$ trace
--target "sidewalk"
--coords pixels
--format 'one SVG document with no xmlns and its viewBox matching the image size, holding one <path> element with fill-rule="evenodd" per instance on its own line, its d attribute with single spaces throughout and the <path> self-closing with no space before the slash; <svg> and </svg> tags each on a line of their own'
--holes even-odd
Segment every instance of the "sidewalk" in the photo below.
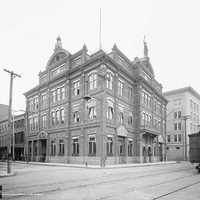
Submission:
<svg viewBox="0 0 200 200">
<path fill-rule="evenodd" d="M 59 163 L 55 163 L 37 162 L 27 162 L 29 163 L 22 161 L 16 161 L 14 162 L 24 164 L 37 165 L 50 166 L 67 167 L 78 168 L 101 169 L 106 169 L 123 168 L 140 167 L 151 166 L 162 165 L 175 164 L 178 162 L 172 161 L 161 162 L 149 163 L 143 163 L 125 164 L 107 165 L 104 167 L 102 167 L 98 165 L 86 165 L 88 166 L 81 164 L 73 164 Z"/>
<path fill-rule="evenodd" d="M 2 177 L 6 177 L 13 176 L 16 174 L 13 172 L 12 172 L 8 174 L 7 171 L 1 171 L 0 174 L 0 178 Z"/>
</svg>

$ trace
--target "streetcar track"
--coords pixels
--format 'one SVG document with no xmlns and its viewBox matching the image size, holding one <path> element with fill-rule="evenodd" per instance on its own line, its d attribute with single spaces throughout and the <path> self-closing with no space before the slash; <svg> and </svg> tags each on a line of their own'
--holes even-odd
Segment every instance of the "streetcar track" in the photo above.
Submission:
<svg viewBox="0 0 200 200">
<path fill-rule="evenodd" d="M 118 181 L 122 181 L 128 179 L 128 178 L 137 179 L 145 177 L 149 177 L 157 175 L 168 174 L 175 173 L 181 171 L 188 171 L 192 169 L 183 168 L 181 169 L 179 169 L 168 172 L 165 171 L 167 170 L 162 170 L 162 172 L 150 174 L 141 175 L 137 176 L 131 176 L 130 174 L 124 177 L 119 179 L 119 178 L 110 180 L 102 181 L 93 183 L 85 184 L 88 185 L 95 185 L 99 184 L 110 183 Z M 34 188 L 47 186 L 60 185 L 68 183 L 74 183 L 84 181 L 89 181 L 88 177 L 83 179 L 76 180 L 70 180 L 57 182 L 40 184 L 41 185 L 36 184 L 29 186 L 31 185 L 24 186 L 12 187 L 8 189 L 5 189 L 5 191 L 6 191 L 25 188 Z M 100 176 L 107 179 L 108 177 L 108 175 L 103 175 L 105 176 Z M 71 189 L 78 186 L 71 186 L 73 187 L 68 187 Z M 94 179 L 97 180 L 101 177 L 98 177 Z M 114 174 L 110 174 L 111 177 Z M 81 183 L 80 186 L 81 187 L 83 187 Z M 93 177 L 92 180 L 94 180 Z"/>
<path fill-rule="evenodd" d="M 60 191 L 67 191 L 77 189 L 84 188 L 88 187 L 92 185 L 100 185 L 104 184 L 111 183 L 124 180 L 127 180 L 127 177 L 122 178 L 124 179 L 118 179 L 106 181 L 96 182 L 97 183 L 82 184 L 69 187 L 65 188 L 67 187 L 62 188 L 58 186 L 55 188 L 53 188 L 45 190 L 38 192 L 32 193 L 36 195 L 41 195 L 46 193 L 50 193 Z M 146 188 L 155 186 L 163 184 L 168 182 L 172 182 L 173 181 L 182 179 L 190 176 L 191 178 L 191 175 L 187 176 L 181 177 L 171 180 L 165 181 L 164 182 L 152 185 L 146 186 Z M 131 179 L 138 179 L 144 177 L 148 177 L 158 175 L 167 174 L 169 173 L 156 173 L 152 174 L 139 176 L 131 177 Z M 174 170 L 173 172 L 169 172 L 170 174 L 174 172 L 176 173 L 178 171 L 188 171 L 186 170 L 181 169 L 183 170 L 178 169 L 180 170 Z M 14 197 L 17 198 L 24 196 L 24 197 L 29 195 L 24 193 L 24 195 L 16 196 Z M 111 197 L 110 194 L 109 196 L 105 196 L 100 198 L 101 199 L 106 199 Z M 129 178 L 130 180 L 130 175 Z M 127 190 L 126 191 L 127 193 Z"/>
<path fill-rule="evenodd" d="M 186 189 L 190 187 L 195 185 L 200 184 L 200 181 L 196 181 L 198 182 L 195 182 L 186 186 L 182 187 L 167 193 L 161 195 L 153 198 L 150 200 L 154 200 L 161 199 L 163 197 L 168 196 L 175 193 Z"/>
</svg>

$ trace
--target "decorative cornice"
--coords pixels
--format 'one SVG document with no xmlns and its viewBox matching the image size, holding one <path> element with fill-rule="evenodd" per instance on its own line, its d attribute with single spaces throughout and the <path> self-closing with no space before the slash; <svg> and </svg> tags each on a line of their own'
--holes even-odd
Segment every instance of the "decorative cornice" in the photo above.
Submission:
<svg viewBox="0 0 200 200">
<path fill-rule="evenodd" d="M 168 91 L 163 93 L 164 96 L 167 96 L 174 95 L 186 92 L 190 92 L 192 94 L 197 98 L 200 100 L 200 94 L 196 91 L 190 86 L 186 87 L 173 90 Z"/>
</svg>

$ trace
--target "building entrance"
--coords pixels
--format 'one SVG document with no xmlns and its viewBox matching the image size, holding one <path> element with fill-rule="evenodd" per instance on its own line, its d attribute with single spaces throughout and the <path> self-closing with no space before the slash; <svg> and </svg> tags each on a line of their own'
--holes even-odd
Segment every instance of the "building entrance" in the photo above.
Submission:
<svg viewBox="0 0 200 200">
<path fill-rule="evenodd" d="M 119 136 L 118 137 L 118 144 L 119 158 L 119 163 L 126 163 L 126 154 L 125 141 L 125 137 Z"/>
<path fill-rule="evenodd" d="M 47 140 L 46 139 L 42 139 L 41 141 L 40 139 L 41 145 L 41 151 L 40 160 L 41 162 L 45 162 L 46 160 L 46 154 Z"/>
</svg>

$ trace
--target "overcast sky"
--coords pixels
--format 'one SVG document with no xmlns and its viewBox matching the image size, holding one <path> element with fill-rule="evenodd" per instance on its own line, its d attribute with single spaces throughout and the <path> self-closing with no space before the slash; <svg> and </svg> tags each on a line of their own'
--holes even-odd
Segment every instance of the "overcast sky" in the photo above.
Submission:
<svg viewBox="0 0 200 200">
<path fill-rule="evenodd" d="M 61 36 L 63 47 L 70 52 L 73 53 L 81 49 L 84 43 L 88 46 L 89 53 L 97 51 L 99 46 L 99 12 L 100 6 L 102 11 L 102 38 L 103 48 L 106 52 L 110 52 L 114 43 L 132 60 L 143 55 L 143 38 L 145 34 L 148 45 L 150 58 L 155 74 L 156 78 L 163 86 L 164 91 L 187 86 L 191 86 L 200 93 L 200 61 L 199 57 L 200 51 L 200 1 L 196 0 L 137 0 L 110 0 L 90 1 L 82 0 L 78 1 L 72 0 L 20 0 L 16 1 L 6 0 L 7 1 L 0 0 L 0 89 L 1 93 L 0 98 L 0 104 L 8 104 L 9 84 L 9 74 L 3 71 L 3 68 L 13 70 L 23 76 L 14 80 L 13 105 L 14 109 L 25 109 L 25 100 L 23 93 L 30 89 L 38 84 L 38 72 L 44 70 L 47 62 L 53 51 L 57 35 Z"/>
</svg>

